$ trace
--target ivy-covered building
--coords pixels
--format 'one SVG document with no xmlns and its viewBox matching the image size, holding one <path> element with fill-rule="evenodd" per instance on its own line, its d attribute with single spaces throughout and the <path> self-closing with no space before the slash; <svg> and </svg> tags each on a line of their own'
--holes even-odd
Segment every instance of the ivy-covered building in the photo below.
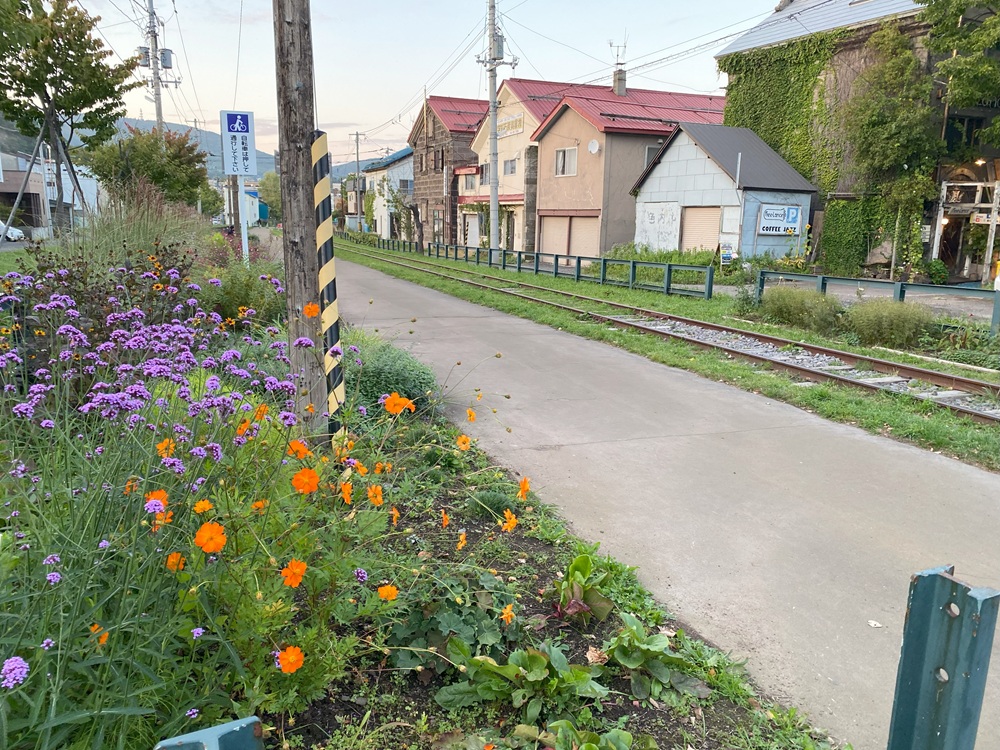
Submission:
<svg viewBox="0 0 1000 750">
<path fill-rule="evenodd" d="M 926 268 L 933 257 L 942 259 L 953 277 L 979 278 L 985 269 L 985 229 L 1000 170 L 999 152 L 979 144 L 978 132 L 991 123 L 1000 102 L 984 102 L 967 110 L 947 106 L 947 84 L 932 73 L 938 59 L 928 49 L 929 25 L 921 14 L 925 7 L 910 0 L 781 0 L 774 13 L 717 54 L 718 68 L 728 76 L 725 125 L 750 128 L 820 190 L 813 220 L 814 251 L 828 273 L 857 273 L 865 264 L 888 267 L 893 256 L 905 274 Z M 943 182 L 977 183 L 974 202 L 962 193 L 963 204 L 940 203 Z"/>
</svg>

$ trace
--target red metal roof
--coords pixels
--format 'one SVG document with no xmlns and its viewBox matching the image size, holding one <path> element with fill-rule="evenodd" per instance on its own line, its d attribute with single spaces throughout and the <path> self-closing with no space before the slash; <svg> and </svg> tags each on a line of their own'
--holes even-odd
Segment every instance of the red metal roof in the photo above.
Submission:
<svg viewBox="0 0 1000 750">
<path fill-rule="evenodd" d="M 532 136 L 532 140 L 538 140 L 553 122 L 568 108 L 575 110 L 601 132 L 645 134 L 662 134 L 672 132 L 676 122 L 722 124 L 725 96 L 693 94 L 628 88 L 625 96 L 617 96 L 610 87 L 590 86 L 578 86 L 576 91 L 566 91 L 560 101 L 554 104 Z"/>
<path fill-rule="evenodd" d="M 451 133 L 475 133 L 480 123 L 489 112 L 489 101 L 450 97 L 430 96 L 427 100 L 427 104 Z"/>
</svg>

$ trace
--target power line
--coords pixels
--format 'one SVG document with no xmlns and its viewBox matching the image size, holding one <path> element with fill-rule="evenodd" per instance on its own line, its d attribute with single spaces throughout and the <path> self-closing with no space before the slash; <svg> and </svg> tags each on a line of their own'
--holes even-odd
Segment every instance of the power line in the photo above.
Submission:
<svg viewBox="0 0 1000 750">
<path fill-rule="evenodd" d="M 146 30 L 135 16 L 130 15 L 126 12 L 113 0 L 108 0 L 108 2 L 126 18 L 134 24 L 135 24 L 139 31 L 145 33 Z"/>
<path fill-rule="evenodd" d="M 509 31 L 501 20 L 500 24 L 504 32 L 507 39 L 518 53 L 520 57 L 524 59 L 527 64 L 533 69 L 540 79 L 544 80 L 545 77 L 524 52 L 522 48 L 517 45 Z"/>
<path fill-rule="evenodd" d="M 233 110 L 235 109 L 237 100 L 239 80 L 242 32 L 244 0 L 240 0 L 239 23 L 238 38 L 236 62 L 236 72 L 234 90 Z"/>
<path fill-rule="evenodd" d="M 179 15 L 176 8 L 176 3 L 172 0 L 177 21 L 178 31 L 186 66 L 188 73 L 188 79 L 191 83 L 191 85 L 199 113 L 204 120 L 205 113 L 201 105 L 194 79 L 189 56 L 187 52 Z"/>
<path fill-rule="evenodd" d="M 499 14 L 505 19 L 521 27 L 534 34 L 554 43 L 576 52 L 600 63 L 606 64 L 606 61 L 596 57 L 584 51 L 565 43 L 541 33 L 511 18 L 506 14 Z"/>
</svg>

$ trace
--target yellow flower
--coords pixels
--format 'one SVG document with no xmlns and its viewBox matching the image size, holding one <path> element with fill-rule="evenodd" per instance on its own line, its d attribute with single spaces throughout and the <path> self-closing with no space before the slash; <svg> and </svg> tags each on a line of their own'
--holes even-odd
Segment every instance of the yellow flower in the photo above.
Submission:
<svg viewBox="0 0 1000 750">
<path fill-rule="evenodd" d="M 442 519 L 442 528 L 447 528 L 450 522 L 450 518 L 444 509 L 441 511 Z"/>
<path fill-rule="evenodd" d="M 378 596 L 385 601 L 392 601 L 396 599 L 399 593 L 396 586 L 388 584 L 379 587 L 377 590 Z"/>
<path fill-rule="evenodd" d="M 303 315 L 307 318 L 313 318 L 320 314 L 320 306 L 313 302 L 311 302 L 306 304 L 303 308 Z"/>
<path fill-rule="evenodd" d="M 459 551 L 465 547 L 467 543 L 467 537 L 466 532 L 462 531 L 459 535 L 459 540 L 456 546 L 456 550 Z"/>
<path fill-rule="evenodd" d="M 307 467 L 302 469 L 293 476 L 291 482 L 294 488 L 299 492 L 303 494 L 308 494 L 316 491 L 319 486 L 319 477 L 316 471 Z"/>
<path fill-rule="evenodd" d="M 173 552 L 167 556 L 165 564 L 168 569 L 175 572 L 183 570 L 186 563 L 186 558 L 179 552 Z"/>
<path fill-rule="evenodd" d="M 383 489 L 381 485 L 374 485 L 367 488 L 367 494 L 370 502 L 377 507 L 382 506 L 384 501 L 383 496 Z"/>
<path fill-rule="evenodd" d="M 109 637 L 109 633 L 96 623 L 90 626 L 90 631 L 93 633 L 97 640 L 98 645 L 104 645 L 107 641 Z"/>
<path fill-rule="evenodd" d="M 530 489 L 530 482 L 529 478 L 525 476 L 520 480 L 519 489 L 517 496 L 519 500 L 525 501 L 527 498 L 527 494 Z"/>
<path fill-rule="evenodd" d="M 513 611 L 513 604 L 508 604 L 503 608 L 499 617 L 508 627 L 515 618 Z"/>
<path fill-rule="evenodd" d="M 203 499 L 195 503 L 193 509 L 196 514 L 201 514 L 211 510 L 214 506 L 209 500 Z"/>
<path fill-rule="evenodd" d="M 283 584 L 289 587 L 297 588 L 300 584 L 307 569 L 307 565 L 305 562 L 292 558 L 286 567 L 281 570 L 281 574 L 284 579 Z"/>
<path fill-rule="evenodd" d="M 252 503 L 251 508 L 255 511 L 262 516 L 268 504 L 268 500 L 262 499 Z"/>
<path fill-rule="evenodd" d="M 459 436 L 456 440 L 456 444 L 460 451 L 468 451 L 471 446 L 471 441 L 468 436 L 463 434 Z"/>
<path fill-rule="evenodd" d="M 391 509 L 392 524 L 395 528 L 400 517 L 400 513 L 394 505 Z"/>
<path fill-rule="evenodd" d="M 476 414 L 474 410 L 468 407 L 467 412 L 467 420 L 471 423 L 476 422 Z"/>
<path fill-rule="evenodd" d="M 277 657 L 280 668 L 283 673 L 290 674 L 298 670 L 304 664 L 304 655 L 301 649 L 295 646 L 291 646 L 279 652 Z"/>
<path fill-rule="evenodd" d="M 504 532 L 512 532 L 518 523 L 516 516 L 512 513 L 510 509 L 505 509 L 504 514 L 505 520 L 501 527 Z"/>
<path fill-rule="evenodd" d="M 353 484 L 350 482 L 342 482 L 340 485 L 340 492 L 345 504 L 350 505 L 352 501 Z"/>
<path fill-rule="evenodd" d="M 161 458 L 165 458 L 173 456 L 176 446 L 176 444 L 174 440 L 168 437 L 156 445 L 157 452 Z"/>
</svg>

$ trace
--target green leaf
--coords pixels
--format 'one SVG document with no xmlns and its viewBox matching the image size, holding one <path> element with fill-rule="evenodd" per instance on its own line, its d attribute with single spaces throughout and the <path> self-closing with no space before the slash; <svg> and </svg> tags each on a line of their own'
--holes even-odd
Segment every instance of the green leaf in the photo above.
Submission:
<svg viewBox="0 0 1000 750">
<path fill-rule="evenodd" d="M 580 580 L 584 582 L 590 577 L 593 569 L 593 558 L 588 555 L 578 555 L 568 567 L 567 578 L 574 580 Z"/>
<path fill-rule="evenodd" d="M 569 662 L 561 649 L 555 644 L 546 643 L 543 647 L 548 654 L 551 663 L 558 673 L 562 673 L 567 672 L 570 668 Z"/>
<path fill-rule="evenodd" d="M 646 659 L 641 649 L 630 649 L 624 646 L 617 646 L 612 653 L 613 658 L 620 664 L 630 669 L 637 669 L 641 667 Z"/>
<path fill-rule="evenodd" d="M 476 686 L 469 682 L 462 682 L 442 687 L 435 695 L 435 701 L 444 708 L 451 710 L 474 705 L 482 701 Z"/>
<path fill-rule="evenodd" d="M 671 684 L 678 692 L 701 699 L 708 698 L 711 694 L 711 689 L 701 680 L 693 676 L 678 672 L 674 672 L 671 676 Z"/>
<path fill-rule="evenodd" d="M 525 718 L 527 722 L 534 723 L 537 721 L 542 709 L 542 698 L 536 697 L 529 702 L 525 711 Z"/>
<path fill-rule="evenodd" d="M 659 652 L 667 652 L 671 651 L 670 639 L 666 636 L 661 634 L 655 634 L 644 640 L 642 646 L 648 650 Z"/>
<path fill-rule="evenodd" d="M 656 680 L 665 685 L 671 685 L 671 672 L 663 662 L 657 659 L 651 659 L 644 662 L 643 666 L 652 676 Z"/>
<path fill-rule="evenodd" d="M 472 652 L 470 646 L 459 638 L 455 637 L 450 637 L 447 642 L 446 647 L 446 653 L 451 660 L 460 663 L 466 662 L 472 658 Z"/>
<path fill-rule="evenodd" d="M 634 697 L 640 700 L 645 700 L 649 697 L 651 684 L 649 677 L 638 671 L 631 672 L 631 692 Z"/>
<path fill-rule="evenodd" d="M 632 746 L 631 750 L 658 750 L 658 745 L 653 737 L 649 735 L 637 735 L 633 740 Z"/>
<path fill-rule="evenodd" d="M 595 589 L 590 587 L 584 594 L 583 601 L 589 608 L 598 621 L 603 622 L 611 613 L 614 609 L 614 603 L 608 598 Z"/>
<path fill-rule="evenodd" d="M 616 750 L 633 750 L 633 738 L 631 734 L 621 729 L 610 729 L 603 737 L 606 743 L 611 745 Z"/>
</svg>

